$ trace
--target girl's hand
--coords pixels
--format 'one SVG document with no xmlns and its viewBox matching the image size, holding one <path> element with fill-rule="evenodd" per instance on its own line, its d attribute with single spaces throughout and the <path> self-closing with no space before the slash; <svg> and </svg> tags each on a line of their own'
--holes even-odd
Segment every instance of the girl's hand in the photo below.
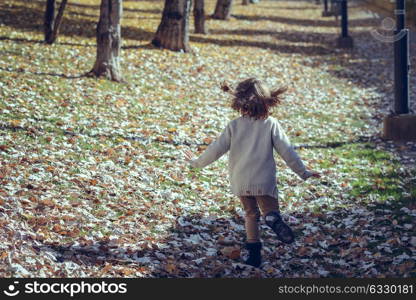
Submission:
<svg viewBox="0 0 416 300">
<path fill-rule="evenodd" d="M 319 178 L 321 178 L 321 176 L 318 172 L 314 171 L 310 171 L 311 175 L 310 177 Z"/>
<path fill-rule="evenodd" d="M 184 156 L 186 161 L 192 161 L 194 159 L 194 155 L 191 151 L 187 150 L 186 150 L 184 151 L 183 152 Z"/>
</svg>

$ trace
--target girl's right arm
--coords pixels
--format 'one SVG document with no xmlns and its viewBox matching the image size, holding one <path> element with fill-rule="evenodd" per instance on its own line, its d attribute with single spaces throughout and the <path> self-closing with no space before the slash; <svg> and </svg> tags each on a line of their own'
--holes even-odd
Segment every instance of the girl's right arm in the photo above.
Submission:
<svg viewBox="0 0 416 300">
<path fill-rule="evenodd" d="M 312 176 L 317 177 L 318 174 L 315 172 L 311 172 L 307 170 L 302 161 L 298 155 L 295 151 L 283 129 L 277 120 L 273 120 L 272 135 L 273 145 L 277 152 L 283 159 L 288 166 L 300 177 L 304 180 Z"/>
</svg>

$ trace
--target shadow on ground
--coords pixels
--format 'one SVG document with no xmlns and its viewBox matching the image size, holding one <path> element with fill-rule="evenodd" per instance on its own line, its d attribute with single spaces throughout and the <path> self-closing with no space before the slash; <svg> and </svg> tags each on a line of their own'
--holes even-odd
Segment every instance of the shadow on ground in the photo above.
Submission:
<svg viewBox="0 0 416 300">
<path fill-rule="evenodd" d="M 262 49 L 269 49 L 277 53 L 292 54 L 299 54 L 307 56 L 313 56 L 313 60 L 305 59 L 304 64 L 315 68 L 324 65 L 330 66 L 326 71 L 337 77 L 349 80 L 358 85 L 366 87 L 374 87 L 390 94 L 390 91 L 386 91 L 386 86 L 376 86 L 377 83 L 372 80 L 372 75 L 381 71 L 372 69 L 381 62 L 374 62 L 374 53 L 368 53 L 368 56 L 362 57 L 362 51 L 346 51 L 351 54 L 353 59 L 345 59 L 342 55 L 346 52 L 343 50 L 338 53 L 334 47 L 337 34 L 294 31 L 286 31 L 282 32 L 258 29 L 240 29 L 234 30 L 220 29 L 213 29 L 210 35 L 191 35 L 190 41 L 205 44 L 213 44 L 221 46 L 248 47 L 254 47 Z M 28 8 L 20 5 L 3 6 L 0 12 L 0 17 L 6 26 L 10 26 L 20 31 L 34 31 L 43 32 L 43 2 L 40 1 Z M 69 37 L 76 37 L 95 38 L 96 21 L 82 18 L 71 18 L 70 14 L 65 14 L 60 34 Z M 268 19 L 272 21 L 306 26 L 311 29 L 315 26 L 339 26 L 334 20 L 304 20 L 273 16 L 257 16 L 235 15 L 237 19 L 253 21 Z M 155 33 L 131 26 L 123 26 L 122 31 L 122 38 L 127 40 L 140 41 L 151 41 Z M 276 41 L 259 41 L 243 39 L 222 39 L 224 35 L 250 36 L 269 35 Z M 356 44 L 366 43 L 372 38 L 368 32 L 353 32 Z M 368 19 L 351 20 L 350 24 L 352 28 L 356 26 L 369 26 L 378 20 L 366 18 Z M 0 40 L 9 40 L 17 42 L 42 43 L 42 40 L 35 40 L 19 38 L 13 38 L 2 36 Z M 69 3 L 68 5 L 83 7 L 95 10 L 98 18 L 99 6 L 79 3 Z M 144 11 L 137 11 L 137 17 L 140 17 L 140 13 L 147 13 L 160 19 L 160 8 Z M 124 45 L 122 49 L 156 49 L 148 45 Z M 94 47 L 94 44 L 86 44 L 67 42 L 62 42 L 58 40 L 57 44 L 72 46 Z M 81 12 L 88 15 L 91 12 Z M 25 3 L 29 1 L 19 0 Z"/>
<path fill-rule="evenodd" d="M 309 27 L 317 26 L 320 27 L 339 27 L 339 23 L 334 20 L 317 20 L 301 19 L 289 18 L 278 16 L 258 16 L 234 14 L 233 17 L 239 20 L 252 21 L 269 21 L 288 24 L 291 25 L 295 25 Z M 349 25 L 353 27 L 367 27 L 373 25 L 374 19 L 372 18 L 368 18 L 364 19 L 350 20 Z"/>
<path fill-rule="evenodd" d="M 2 6 L 0 12 L 0 18 L 3 24 L 14 28 L 20 31 L 32 31 L 43 32 L 43 21 L 44 13 L 43 6 L 39 4 L 39 5 L 29 7 L 18 5 Z M 69 14 L 64 14 L 59 34 L 64 36 L 73 37 L 95 38 L 96 34 L 96 26 L 98 19 L 98 13 L 97 16 L 97 20 L 89 20 L 82 18 L 71 18 Z M 149 41 L 153 38 L 154 34 L 153 32 L 149 32 L 139 28 L 130 26 L 122 26 L 122 35 L 123 39 L 128 39 L 140 41 Z"/>
<path fill-rule="evenodd" d="M 243 248 L 245 235 L 243 218 L 237 212 L 226 218 L 213 215 L 207 217 L 196 212 L 176 219 L 176 225 L 167 230 L 162 238 L 156 240 L 150 239 L 137 241 L 137 247 L 124 248 L 107 238 L 95 243 L 86 242 L 78 245 L 58 245 L 51 242 L 36 250 L 52 251 L 58 262 L 70 261 L 81 266 L 103 267 L 108 263 L 116 267 L 127 267 L 139 270 L 146 277 L 326 277 L 345 277 L 414 276 L 415 272 L 410 261 L 411 251 L 404 242 L 394 244 L 395 239 L 404 235 L 399 226 L 412 221 L 412 217 L 406 214 L 403 209 L 416 209 L 414 199 L 408 199 L 391 205 L 379 204 L 369 207 L 357 206 L 352 210 L 341 208 L 330 208 L 323 206 L 319 212 L 292 212 L 289 221 L 296 235 L 296 243 L 289 245 L 285 245 L 278 241 L 266 226 L 262 224 L 263 256 L 263 264 L 260 269 L 249 267 L 242 262 L 247 253 Z M 404 256 L 404 263 L 400 264 L 395 262 L 397 256 Z M 386 215 L 385 210 L 393 211 Z"/>
</svg>

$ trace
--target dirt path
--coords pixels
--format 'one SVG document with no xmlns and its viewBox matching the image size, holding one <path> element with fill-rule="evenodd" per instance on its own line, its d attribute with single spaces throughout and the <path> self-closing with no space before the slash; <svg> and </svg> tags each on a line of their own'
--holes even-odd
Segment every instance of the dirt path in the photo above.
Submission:
<svg viewBox="0 0 416 300">
<path fill-rule="evenodd" d="M 397 155 L 403 165 L 410 169 L 416 166 L 416 141 L 398 141 L 394 142 L 390 141 L 385 141 L 382 139 L 378 139 L 377 141 L 380 147 L 389 151 Z M 406 24 L 410 31 L 410 39 L 411 47 L 410 45 L 411 57 L 411 71 L 410 76 L 411 80 L 410 89 L 410 105 L 411 113 L 416 113 L 416 92 L 415 70 L 416 54 L 414 50 L 416 47 L 416 32 L 414 26 Z M 375 25 L 373 29 L 382 32 L 384 31 L 380 30 L 382 19 L 389 17 L 394 17 L 393 13 L 381 7 L 372 4 L 371 1 L 359 0 L 352 3 L 358 9 L 363 9 L 371 13 L 367 14 L 379 22 L 379 28 Z M 393 64 L 394 64 L 391 46 L 389 43 L 385 45 L 390 48 L 389 53 L 386 57 L 389 61 L 388 65 L 393 73 Z M 393 98 L 391 94 L 389 94 L 389 98 Z M 385 108 L 384 111 L 387 113 Z M 394 5 L 392 7 L 394 10 Z"/>
</svg>

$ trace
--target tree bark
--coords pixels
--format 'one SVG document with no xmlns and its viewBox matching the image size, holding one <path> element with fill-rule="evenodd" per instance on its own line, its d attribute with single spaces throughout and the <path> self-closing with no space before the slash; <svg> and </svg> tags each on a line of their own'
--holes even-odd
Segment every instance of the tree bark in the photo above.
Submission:
<svg viewBox="0 0 416 300">
<path fill-rule="evenodd" d="M 122 14 L 122 0 L 102 0 L 100 8 L 100 17 L 97 26 L 97 36 L 96 34 L 97 45 L 96 60 L 93 69 L 86 75 L 95 76 L 103 76 L 110 80 L 119 82 L 123 80 L 122 78 L 120 66 L 120 60 L 119 56 L 121 48 L 121 25 L 120 25 Z"/>
<path fill-rule="evenodd" d="M 47 0 L 46 4 L 46 8 L 44 18 L 44 36 L 45 42 L 47 42 L 51 40 L 52 35 L 54 26 L 55 16 L 55 0 Z"/>
<path fill-rule="evenodd" d="M 56 18 L 55 17 L 55 0 L 48 0 L 47 2 L 45 16 L 45 42 L 49 44 L 53 44 L 55 42 L 58 35 L 60 26 L 62 22 L 64 12 L 67 2 L 67 0 L 62 0 Z"/>
<path fill-rule="evenodd" d="M 194 19 L 195 29 L 195 33 L 207 34 L 208 32 L 207 28 L 206 27 L 205 19 L 204 0 L 194 0 Z"/>
<path fill-rule="evenodd" d="M 214 14 L 213 13 L 213 18 L 216 19 L 225 20 L 229 19 L 229 18 L 231 14 L 231 8 L 233 0 L 218 0 L 216 6 Z"/>
<path fill-rule="evenodd" d="M 190 52 L 189 39 L 189 16 L 191 4 L 191 0 L 165 0 L 165 4 L 161 22 L 153 39 L 152 44 L 158 47 L 176 51 Z"/>
<path fill-rule="evenodd" d="M 249 5 L 249 0 L 242 0 L 242 5 Z"/>
</svg>

